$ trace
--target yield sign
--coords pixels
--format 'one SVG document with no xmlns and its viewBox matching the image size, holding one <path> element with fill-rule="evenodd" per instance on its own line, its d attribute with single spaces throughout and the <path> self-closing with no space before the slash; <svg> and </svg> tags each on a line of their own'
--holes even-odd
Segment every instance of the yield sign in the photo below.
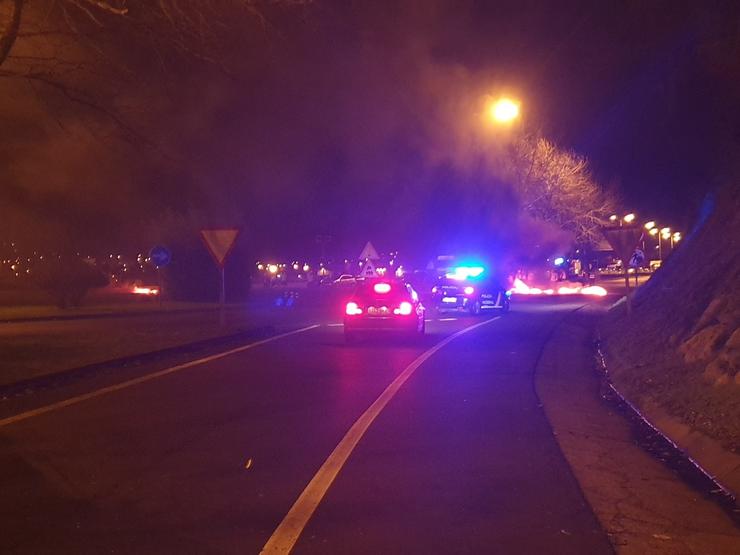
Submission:
<svg viewBox="0 0 740 555">
<path fill-rule="evenodd" d="M 373 278 L 378 276 L 376 269 L 372 261 L 368 259 L 363 268 L 360 274 L 360 277 L 367 278 Z"/>
<path fill-rule="evenodd" d="M 630 260 L 635 248 L 639 242 L 642 234 L 641 228 L 637 227 L 615 227 L 611 228 L 603 229 L 603 233 L 609 244 L 625 265 Z"/>
<path fill-rule="evenodd" d="M 225 229 L 204 229 L 200 231 L 202 239 L 208 248 L 210 253 L 218 265 L 223 267 L 224 262 L 234 245 L 239 229 L 235 228 L 229 228 Z"/>
<path fill-rule="evenodd" d="M 369 240 L 359 256 L 359 260 L 377 260 L 380 258 L 376 250 Z"/>
</svg>

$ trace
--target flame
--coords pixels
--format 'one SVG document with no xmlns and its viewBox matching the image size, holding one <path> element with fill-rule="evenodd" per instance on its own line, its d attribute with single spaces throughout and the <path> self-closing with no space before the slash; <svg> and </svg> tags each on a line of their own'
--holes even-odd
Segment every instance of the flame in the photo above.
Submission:
<svg viewBox="0 0 740 555">
<path fill-rule="evenodd" d="M 524 282 L 519 278 L 514 278 L 513 286 L 508 292 L 509 294 L 528 295 L 569 295 L 578 294 L 603 297 L 608 294 L 607 290 L 600 286 L 595 285 L 583 287 L 579 285 L 575 286 L 570 285 L 566 286 L 561 286 L 556 290 L 551 288 L 543 289 L 536 287 L 531 287 Z"/>
</svg>

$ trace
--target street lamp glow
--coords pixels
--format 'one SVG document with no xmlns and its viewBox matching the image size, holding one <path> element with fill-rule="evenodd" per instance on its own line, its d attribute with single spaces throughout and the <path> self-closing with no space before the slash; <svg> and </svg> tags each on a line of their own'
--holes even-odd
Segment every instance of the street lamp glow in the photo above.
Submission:
<svg viewBox="0 0 740 555">
<path fill-rule="evenodd" d="M 649 230 L 650 231 L 656 227 L 656 222 L 654 221 L 649 221 L 644 224 L 645 229 Z"/>
<path fill-rule="evenodd" d="M 665 227 L 660 230 L 661 234 L 670 234 L 671 230 L 669 227 Z"/>
<path fill-rule="evenodd" d="M 274 264 L 270 264 L 268 267 L 268 271 L 272 274 L 277 274 L 279 267 L 278 269 L 278 265 Z"/>
<path fill-rule="evenodd" d="M 492 104 L 490 108 L 490 114 L 493 120 L 499 123 L 509 123 L 516 119 L 519 115 L 520 108 L 519 107 L 519 103 L 507 98 L 502 98 Z"/>
<path fill-rule="evenodd" d="M 613 222 L 617 221 L 618 217 L 616 214 L 612 214 L 609 218 L 609 220 Z"/>
<path fill-rule="evenodd" d="M 680 241 L 682 237 L 680 233 L 679 232 L 675 232 L 673 235 L 673 240 L 676 241 Z"/>
<path fill-rule="evenodd" d="M 623 217 L 623 219 L 626 223 L 630 223 L 635 220 L 635 216 L 636 217 L 634 213 L 629 213 Z"/>
<path fill-rule="evenodd" d="M 649 229 L 649 234 L 653 236 L 657 235 L 659 232 L 658 228 L 656 227 L 652 227 L 654 228 Z"/>
</svg>

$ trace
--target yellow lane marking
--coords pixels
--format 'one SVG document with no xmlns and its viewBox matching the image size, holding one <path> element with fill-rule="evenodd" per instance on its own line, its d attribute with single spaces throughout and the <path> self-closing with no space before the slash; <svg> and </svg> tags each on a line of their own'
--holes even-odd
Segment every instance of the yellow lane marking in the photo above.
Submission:
<svg viewBox="0 0 740 555">
<path fill-rule="evenodd" d="M 354 449 L 375 419 L 395 395 L 402 386 L 421 365 L 439 350 L 460 336 L 501 318 L 498 316 L 465 328 L 447 337 L 415 359 L 383 392 L 352 426 L 303 491 L 262 549 L 259 555 L 286 554 L 291 551 L 309 520 Z"/>
<path fill-rule="evenodd" d="M 67 399 L 45 406 L 2 419 L 0 419 L 0 427 L 2 427 L 70 406 L 91 399 L 165 376 L 182 370 L 213 361 L 283 338 L 311 330 L 320 326 L 315 324 L 252 343 L 213 355 L 198 359 L 113 385 Z"/>
</svg>

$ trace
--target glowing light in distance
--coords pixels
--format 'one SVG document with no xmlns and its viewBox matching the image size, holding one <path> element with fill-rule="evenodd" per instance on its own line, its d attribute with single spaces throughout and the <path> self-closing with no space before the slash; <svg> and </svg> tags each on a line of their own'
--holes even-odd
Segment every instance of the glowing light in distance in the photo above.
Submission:
<svg viewBox="0 0 740 555">
<path fill-rule="evenodd" d="M 656 222 L 654 221 L 649 221 L 644 224 L 645 229 L 652 231 L 651 230 L 656 227 Z"/>
<path fill-rule="evenodd" d="M 611 220 L 612 222 L 617 221 L 618 217 L 616 214 L 612 214 L 609 218 L 610 222 Z"/>
<path fill-rule="evenodd" d="M 278 271 L 278 265 L 274 264 L 270 264 L 269 266 L 268 264 L 268 271 L 272 274 L 276 274 Z"/>
<path fill-rule="evenodd" d="M 308 264 L 304 264 L 303 266 L 303 270 L 304 272 L 308 272 L 310 270 L 310 266 Z"/>
<path fill-rule="evenodd" d="M 470 286 L 468 286 L 464 288 L 464 293 L 467 295 L 472 295 L 474 292 L 474 288 Z"/>
<path fill-rule="evenodd" d="M 508 98 L 501 98 L 490 106 L 490 114 L 493 120 L 499 123 L 509 123 L 516 119 L 519 115 L 520 109 L 518 103 Z"/>
<path fill-rule="evenodd" d="M 564 257 L 556 257 L 553 262 L 556 266 L 560 266 L 564 264 L 565 262 L 565 261 Z"/>
<path fill-rule="evenodd" d="M 673 235 L 673 240 L 676 241 L 680 241 L 682 238 L 681 234 L 679 232 L 675 232 Z"/>
<path fill-rule="evenodd" d="M 298 263 L 294 263 L 293 265 L 293 269 L 297 271 L 298 269 L 299 271 L 299 267 Z"/>
<path fill-rule="evenodd" d="M 413 310 L 413 305 L 409 302 L 405 301 L 400 304 L 398 308 L 394 309 L 394 314 L 405 315 L 410 315 Z"/>
<path fill-rule="evenodd" d="M 669 227 L 665 227 L 660 230 L 660 232 L 663 234 L 669 234 L 671 230 Z"/>
<path fill-rule="evenodd" d="M 145 287 L 135 286 L 132 291 L 134 294 L 145 295 L 159 295 L 159 288 L 155 287 Z"/>
<path fill-rule="evenodd" d="M 373 288 L 375 293 L 381 294 L 385 294 L 389 292 L 390 292 L 391 288 L 390 284 L 380 282 L 382 283 L 376 283 Z"/>
<path fill-rule="evenodd" d="M 595 285 L 593 286 L 584 287 L 580 292 L 585 295 L 602 296 L 607 296 L 607 290 L 600 286 Z"/>
<path fill-rule="evenodd" d="M 263 271 L 264 269 L 264 265 L 260 263 L 257 266 L 258 270 Z"/>
<path fill-rule="evenodd" d="M 623 217 L 623 220 L 628 223 L 630 223 L 635 220 L 636 217 L 634 213 L 629 213 Z"/>
<path fill-rule="evenodd" d="M 653 236 L 657 235 L 659 232 L 658 228 L 654 227 L 649 230 L 649 234 Z"/>
<path fill-rule="evenodd" d="M 358 315 L 362 314 L 362 309 L 360 308 L 359 307 L 357 303 L 353 302 L 348 302 L 346 306 L 345 313 L 348 315 Z"/>
</svg>

